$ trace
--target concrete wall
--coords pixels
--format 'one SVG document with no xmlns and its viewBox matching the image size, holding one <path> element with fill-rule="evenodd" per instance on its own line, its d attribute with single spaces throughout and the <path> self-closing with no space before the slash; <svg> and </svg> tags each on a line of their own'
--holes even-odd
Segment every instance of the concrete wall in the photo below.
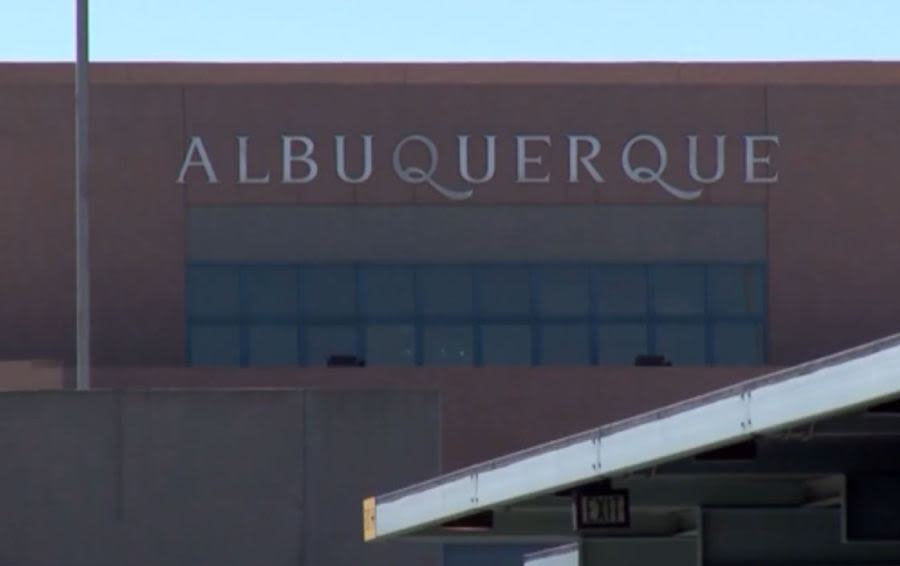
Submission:
<svg viewBox="0 0 900 566">
<path fill-rule="evenodd" d="M 443 469 L 448 471 L 643 412 L 750 378 L 764 372 L 762 368 L 748 367 L 688 368 L 684 367 L 642 368 L 560 367 L 406 368 L 196 368 L 98 368 L 94 373 L 96 387 L 131 388 L 158 387 L 257 387 L 262 384 L 279 387 L 301 387 L 332 389 L 427 389 L 439 392 L 442 418 L 441 437 Z"/>
<path fill-rule="evenodd" d="M 172 391 L 5 393 L 0 398 L 0 563 L 22 566 L 111 566 L 278 565 L 341 566 L 346 564 L 436 566 L 439 548 L 413 545 L 363 545 L 361 534 L 361 499 L 434 475 L 437 470 L 438 401 L 433 393 L 357 391 L 319 392 L 287 391 Z"/>
</svg>

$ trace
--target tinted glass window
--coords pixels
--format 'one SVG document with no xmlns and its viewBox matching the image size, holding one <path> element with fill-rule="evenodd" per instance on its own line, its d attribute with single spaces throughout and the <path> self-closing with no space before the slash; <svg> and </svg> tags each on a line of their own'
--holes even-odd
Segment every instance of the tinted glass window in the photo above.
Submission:
<svg viewBox="0 0 900 566">
<path fill-rule="evenodd" d="M 198 316 L 238 316 L 240 309 L 238 268 L 218 267 L 195 267 L 189 270 L 189 294 L 188 301 L 190 314 Z"/>
<path fill-rule="evenodd" d="M 762 269 L 757 266 L 715 266 L 710 268 L 709 272 L 711 308 L 715 314 L 730 315 L 760 315 L 763 311 L 763 277 Z"/>
<path fill-rule="evenodd" d="M 367 326 L 366 333 L 366 361 L 371 365 L 413 365 L 415 361 L 415 346 L 414 327 L 410 324 L 375 324 Z"/>
<path fill-rule="evenodd" d="M 301 297 L 304 315 L 317 318 L 342 317 L 350 317 L 356 315 L 356 280 L 355 271 L 352 267 L 342 266 L 334 267 L 313 267 L 303 269 L 301 275 Z"/>
<path fill-rule="evenodd" d="M 662 355 L 675 365 L 702 365 L 706 363 L 706 341 L 704 324 L 659 323 L 656 328 L 656 353 Z"/>
<path fill-rule="evenodd" d="M 297 302 L 298 286 L 296 270 L 288 268 L 256 268 L 246 270 L 244 274 L 247 287 L 247 310 L 249 315 L 264 317 L 294 318 L 297 313 Z"/>
<path fill-rule="evenodd" d="M 298 364 L 298 334 L 296 326 L 292 325 L 251 325 L 248 330 L 248 344 L 249 348 L 248 359 L 249 364 L 255 366 L 289 366 Z"/>
<path fill-rule="evenodd" d="M 547 267 L 540 270 L 539 297 L 539 314 L 547 316 L 586 316 L 589 312 L 588 273 L 585 268 L 565 267 Z"/>
<path fill-rule="evenodd" d="M 468 325 L 426 325 L 424 329 L 424 364 L 429 365 L 472 365 L 473 357 L 473 334 L 472 327 Z"/>
<path fill-rule="evenodd" d="M 532 365 L 532 334 L 531 327 L 527 325 L 505 324 L 495 324 L 482 326 L 482 347 L 483 365 Z"/>
<path fill-rule="evenodd" d="M 352 325 L 311 325 L 306 328 L 306 355 L 307 365 L 318 366 L 326 365 L 329 357 L 337 355 L 359 356 L 359 352 L 356 327 Z"/>
<path fill-rule="evenodd" d="M 190 361 L 192 365 L 202 366 L 207 365 L 217 365 L 235 366 L 240 364 L 240 327 L 236 324 L 226 324 L 216 325 L 199 324 L 192 327 L 190 335 Z"/>
<path fill-rule="evenodd" d="M 541 328 L 541 365 L 586 365 L 590 364 L 588 329 L 588 324 L 543 324 Z"/>
<path fill-rule="evenodd" d="M 650 353 L 647 342 L 647 324 L 619 323 L 602 323 L 597 330 L 597 346 L 598 360 L 601 365 L 633 365 L 635 358 L 639 355 Z"/>
<path fill-rule="evenodd" d="M 642 267 L 611 267 L 597 269 L 594 274 L 594 285 L 597 308 L 600 315 L 626 315 L 637 316 L 646 314 L 648 305 L 647 280 L 646 269 Z"/>
<path fill-rule="evenodd" d="M 417 279 L 423 315 L 471 316 L 473 311 L 473 291 L 471 270 L 464 267 L 423 267 L 418 271 Z"/>
<path fill-rule="evenodd" d="M 759 264 L 507 265 L 252 265 L 200 265 L 188 267 L 187 358 L 194 365 L 323 365 L 331 355 L 357 356 L 371 365 L 632 365 L 636 356 L 647 353 L 663 355 L 677 365 L 722 364 L 761 364 L 765 362 L 765 267 Z"/>
<path fill-rule="evenodd" d="M 692 266 L 660 266 L 653 269 L 653 284 L 654 306 L 657 315 L 702 315 L 705 310 L 705 299 L 704 268 Z"/>
<path fill-rule="evenodd" d="M 481 310 L 485 315 L 498 316 L 529 316 L 531 312 L 530 274 L 528 269 L 516 267 L 483 268 L 480 273 L 481 291 Z"/>
<path fill-rule="evenodd" d="M 412 268 L 402 267 L 374 267 L 363 269 L 364 296 L 363 314 L 369 316 L 411 316 L 414 312 L 414 297 L 413 274 Z"/>
</svg>

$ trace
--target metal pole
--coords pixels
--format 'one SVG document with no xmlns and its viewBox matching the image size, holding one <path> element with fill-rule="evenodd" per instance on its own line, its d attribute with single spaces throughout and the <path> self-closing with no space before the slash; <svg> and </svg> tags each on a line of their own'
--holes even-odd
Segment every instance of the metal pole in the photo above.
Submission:
<svg viewBox="0 0 900 566">
<path fill-rule="evenodd" d="M 76 66 L 75 89 L 76 118 L 75 125 L 75 158 L 76 162 L 75 197 L 76 253 L 76 389 L 87 390 L 91 385 L 90 318 L 89 224 L 88 217 L 88 129 L 89 107 L 89 81 L 88 0 L 76 0 Z"/>
</svg>

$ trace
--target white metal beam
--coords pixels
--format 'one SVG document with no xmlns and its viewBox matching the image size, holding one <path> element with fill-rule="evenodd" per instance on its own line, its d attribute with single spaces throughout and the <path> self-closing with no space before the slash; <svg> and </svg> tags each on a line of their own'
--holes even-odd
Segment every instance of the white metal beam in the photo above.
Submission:
<svg viewBox="0 0 900 566">
<path fill-rule="evenodd" d="M 762 433 L 769 433 L 847 413 L 900 396 L 900 336 L 894 336 L 856 349 L 752 380 L 650 413 L 592 430 L 431 480 L 366 502 L 368 516 L 367 539 L 393 537 L 439 524 L 455 518 L 574 486 L 677 460 L 709 449 L 745 440 Z"/>
</svg>

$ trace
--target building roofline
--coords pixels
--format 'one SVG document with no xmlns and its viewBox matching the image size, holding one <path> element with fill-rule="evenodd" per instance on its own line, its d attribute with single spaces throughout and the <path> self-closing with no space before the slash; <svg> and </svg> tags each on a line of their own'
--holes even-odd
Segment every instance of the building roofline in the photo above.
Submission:
<svg viewBox="0 0 900 566">
<path fill-rule="evenodd" d="M 663 84 L 682 85 L 889 85 L 900 84 L 900 61 L 822 61 L 818 62 L 651 62 L 617 63 L 538 62 L 407 63 L 244 63 L 104 62 L 91 64 L 91 80 L 99 84 L 129 85 L 134 84 L 177 85 L 313 84 L 456 84 L 625 85 Z M 74 63 L 26 63 L 0 62 L 0 85 L 71 84 L 74 74 Z"/>
<path fill-rule="evenodd" d="M 900 338 L 898 334 L 817 360 L 755 378 L 663 408 L 488 461 L 367 500 L 370 509 L 365 531 L 367 540 L 394 537 L 516 501 L 684 458 L 691 454 L 852 411 L 900 396 Z"/>
</svg>

